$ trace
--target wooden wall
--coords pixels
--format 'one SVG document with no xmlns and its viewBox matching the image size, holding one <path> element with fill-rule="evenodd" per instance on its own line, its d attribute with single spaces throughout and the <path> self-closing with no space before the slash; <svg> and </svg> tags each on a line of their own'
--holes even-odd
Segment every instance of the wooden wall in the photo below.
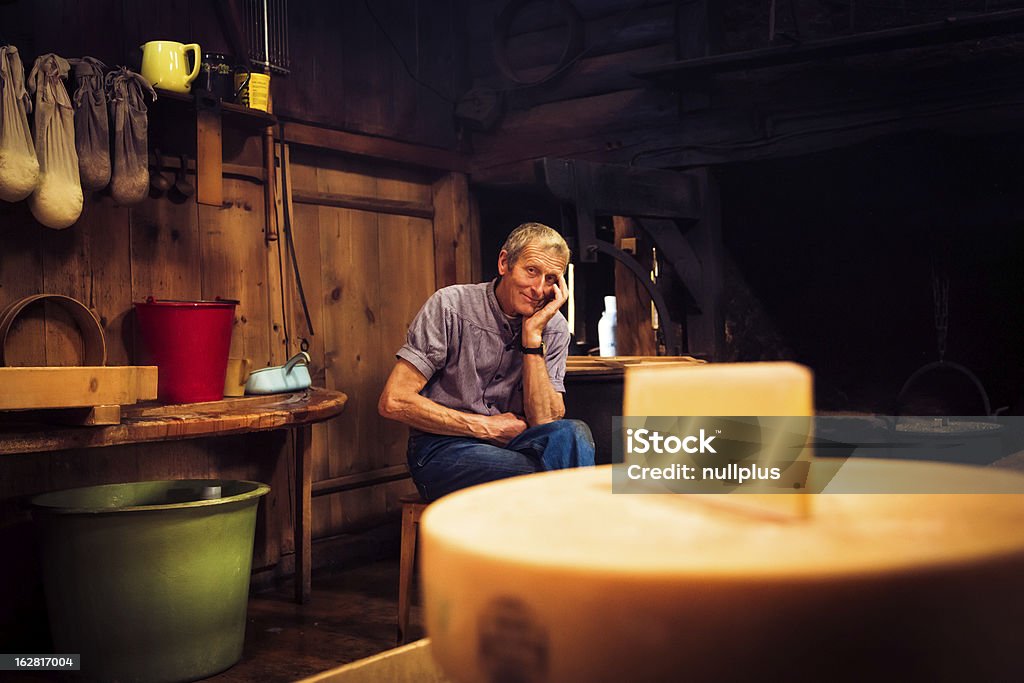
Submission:
<svg viewBox="0 0 1024 683">
<path fill-rule="evenodd" d="M 353 481 L 383 479 L 405 473 L 406 427 L 380 419 L 376 403 L 415 313 L 438 287 L 475 280 L 478 268 L 476 228 L 472 225 L 469 194 L 464 175 L 411 168 L 307 148 L 289 151 L 295 193 L 307 198 L 295 206 L 296 248 L 315 334 L 310 339 L 315 384 L 346 392 L 350 398 L 343 415 L 317 428 L 314 443 L 314 536 L 320 537 L 377 524 L 397 507 L 396 497 L 414 490 L 408 480 L 349 489 Z M 363 210 L 329 205 L 340 195 L 357 195 L 368 202 Z M 295 333 L 305 335 L 306 323 L 295 296 L 290 298 Z"/>
<path fill-rule="evenodd" d="M 437 147 L 453 148 L 460 144 L 452 116 L 453 103 L 469 86 L 462 52 L 465 30 L 460 0 L 352 0 L 326 3 L 320 0 L 290 0 L 290 14 L 292 75 L 284 79 L 276 92 L 278 113 L 285 117 Z M 367 4 L 373 8 L 377 21 L 368 13 Z"/>
<path fill-rule="evenodd" d="M 272 78 L 276 111 L 285 118 L 408 141 L 440 148 L 453 148 L 458 144 L 451 105 L 468 87 L 462 46 L 465 28 L 458 0 L 374 0 L 371 4 L 378 19 L 375 23 L 362 0 L 323 2 L 316 0 L 292 0 L 288 3 L 291 74 Z M 88 0 L 17 0 L 0 4 L 0 38 L 18 46 L 28 69 L 35 57 L 52 51 L 64 57 L 95 56 L 110 66 L 124 65 L 137 70 L 142 60 L 139 46 L 150 39 L 200 43 L 204 52 L 233 53 L 211 0 Z"/>
<path fill-rule="evenodd" d="M 67 231 L 51 231 L 34 221 L 25 203 L 0 203 L 0 308 L 26 295 L 45 292 L 71 295 L 89 305 L 106 331 L 109 364 L 130 364 L 149 360 L 135 333 L 131 303 L 148 297 L 188 299 L 222 297 L 239 299 L 230 355 L 251 359 L 256 367 L 282 363 L 304 338 L 310 340 L 315 383 L 345 392 L 350 398 L 344 416 L 314 429 L 314 538 L 323 541 L 394 519 L 396 496 L 412 489 L 404 474 L 405 431 L 377 417 L 376 400 L 412 317 L 434 288 L 480 276 L 473 205 L 464 173 L 450 171 L 458 142 L 449 103 L 413 82 L 362 3 L 316 3 L 292 1 L 293 75 L 273 79 L 274 108 L 291 130 L 304 129 L 308 143 L 288 146 L 293 190 L 308 196 L 294 205 L 294 240 L 315 334 L 306 327 L 285 242 L 266 242 L 263 181 L 225 175 L 223 207 L 203 206 L 190 199 L 153 196 L 133 208 L 118 207 L 105 192 L 86 195 L 83 217 Z M 240 437 L 7 457 L 0 459 L 0 540 L 18 560 L 0 562 L 0 577 L 8 587 L 31 576 L 34 559 L 23 501 L 35 493 L 73 486 L 160 478 L 218 476 L 266 481 L 274 489 L 261 509 L 254 569 L 270 577 L 291 572 L 292 443 L 280 432 Z M 67 57 L 93 54 L 109 64 L 138 65 L 137 46 L 146 39 L 197 40 L 208 50 L 227 49 L 210 3 L 198 0 L 20 1 L 0 5 L 0 37 L 18 45 L 28 68 L 36 55 L 52 51 Z M 441 90 L 457 91 L 461 62 L 452 32 L 462 24 L 452 4 L 398 0 L 374 5 L 386 30 L 392 30 L 409 66 L 424 82 L 436 78 Z M 80 363 L 80 342 L 72 321 L 59 310 L 40 307 L 29 311 L 10 334 L 8 349 L 18 365 Z M 150 146 L 195 160 L 195 117 L 188 105 L 162 100 L 150 105 Z M 224 117 L 224 162 L 260 170 L 263 153 L 261 131 Z M 8 635 L 39 609 L 40 596 L 29 589 L 0 609 L 0 636 Z M 329 205 L 337 194 L 362 201 L 362 211 Z"/>
</svg>

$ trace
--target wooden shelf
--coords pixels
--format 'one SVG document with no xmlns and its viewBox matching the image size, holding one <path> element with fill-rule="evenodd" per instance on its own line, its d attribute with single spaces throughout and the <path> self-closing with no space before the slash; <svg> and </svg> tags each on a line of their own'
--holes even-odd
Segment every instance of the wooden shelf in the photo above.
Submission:
<svg viewBox="0 0 1024 683">
<path fill-rule="evenodd" d="M 274 115 L 255 109 L 236 104 L 221 101 L 222 117 L 226 124 L 261 132 L 268 126 L 277 125 L 278 121 Z M 195 107 L 195 101 L 192 95 L 169 91 L 157 88 L 157 99 L 153 106 L 160 108 L 163 101 L 168 107 L 179 106 L 185 106 L 194 111 Z"/>
<path fill-rule="evenodd" d="M 341 414 L 348 399 L 344 393 L 325 389 L 313 388 L 302 392 L 226 399 L 213 402 L 163 406 L 149 401 L 124 407 L 121 424 L 99 427 L 55 427 L 38 423 L 26 423 L 19 413 L 5 413 L 0 420 L 0 455 L 110 446 L 122 444 L 168 441 L 282 429 L 324 421 Z"/>
</svg>

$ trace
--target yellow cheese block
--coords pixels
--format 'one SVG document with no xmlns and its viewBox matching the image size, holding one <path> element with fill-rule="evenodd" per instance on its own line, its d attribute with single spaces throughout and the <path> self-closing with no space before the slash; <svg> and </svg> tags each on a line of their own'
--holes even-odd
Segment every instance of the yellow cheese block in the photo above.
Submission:
<svg viewBox="0 0 1024 683">
<path fill-rule="evenodd" d="M 489 683 L 493 681 L 600 682 L 764 680 L 1020 680 L 1024 666 L 1024 496 L 1004 494 L 818 494 L 808 517 L 767 516 L 729 504 L 729 495 L 612 495 L 610 466 L 539 474 L 496 482 L 452 494 L 428 507 L 420 525 L 426 626 L 436 660 L 448 676 L 460 683 Z M 989 491 L 1022 490 L 1024 477 L 1003 471 L 927 463 L 850 459 L 832 485 L 841 491 L 845 473 L 851 481 L 924 481 Z"/>
<path fill-rule="evenodd" d="M 813 416 L 813 374 L 806 366 L 787 362 L 750 363 L 658 366 L 654 365 L 626 367 L 623 415 L 642 416 Z"/>
</svg>

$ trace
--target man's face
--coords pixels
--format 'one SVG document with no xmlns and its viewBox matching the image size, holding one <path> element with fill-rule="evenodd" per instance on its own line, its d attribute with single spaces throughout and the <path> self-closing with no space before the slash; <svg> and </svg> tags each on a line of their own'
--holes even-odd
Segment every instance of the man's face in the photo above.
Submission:
<svg viewBox="0 0 1024 683">
<path fill-rule="evenodd" d="M 529 317 L 554 298 L 553 292 L 567 264 L 556 251 L 537 247 L 531 244 L 523 249 L 514 265 L 509 265 L 507 252 L 502 249 L 498 261 L 498 272 L 503 277 L 499 285 L 498 300 L 506 314 Z"/>
</svg>

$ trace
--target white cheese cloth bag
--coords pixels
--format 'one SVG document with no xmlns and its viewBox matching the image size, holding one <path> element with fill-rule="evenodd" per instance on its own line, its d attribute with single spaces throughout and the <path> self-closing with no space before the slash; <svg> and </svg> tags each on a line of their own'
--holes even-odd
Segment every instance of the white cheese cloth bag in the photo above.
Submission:
<svg viewBox="0 0 1024 683">
<path fill-rule="evenodd" d="M 79 160 L 80 179 L 83 189 L 94 191 L 103 189 L 109 184 L 111 177 L 110 145 L 106 93 L 104 87 L 104 63 L 89 56 L 78 59 L 71 59 L 77 86 L 73 99 L 76 148 Z"/>
<path fill-rule="evenodd" d="M 144 100 L 144 92 L 148 92 L 152 99 L 156 100 L 156 93 L 147 80 L 140 75 L 124 68 L 109 72 L 106 78 L 113 128 L 113 170 L 110 188 L 113 199 L 122 206 L 135 204 L 147 198 L 149 185 L 147 134 L 148 128 L 147 110 Z"/>
<path fill-rule="evenodd" d="M 17 48 L 13 46 L 0 46 L 0 199 L 13 202 L 27 198 L 37 186 L 39 178 L 39 166 L 26 114 L 31 110 L 31 100 L 26 90 L 24 70 Z"/>
<path fill-rule="evenodd" d="M 40 180 L 38 186 L 29 199 L 29 207 L 35 218 L 46 227 L 60 230 L 69 227 L 79 218 L 83 207 L 83 195 L 79 177 L 78 158 L 75 145 L 72 105 L 62 79 L 67 77 L 70 67 L 66 60 L 52 53 L 37 58 L 29 76 L 28 87 L 35 97 L 35 145 L 40 167 Z"/>
</svg>

